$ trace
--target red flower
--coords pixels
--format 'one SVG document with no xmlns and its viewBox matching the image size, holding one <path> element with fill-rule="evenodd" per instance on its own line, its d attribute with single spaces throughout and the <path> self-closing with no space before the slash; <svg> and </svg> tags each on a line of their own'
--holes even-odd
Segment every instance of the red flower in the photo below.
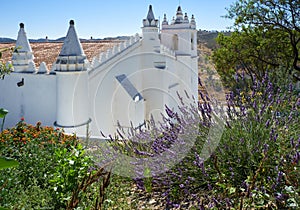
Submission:
<svg viewBox="0 0 300 210">
<path fill-rule="evenodd" d="M 26 119 L 23 117 L 22 116 L 20 120 L 23 121 Z"/>
</svg>

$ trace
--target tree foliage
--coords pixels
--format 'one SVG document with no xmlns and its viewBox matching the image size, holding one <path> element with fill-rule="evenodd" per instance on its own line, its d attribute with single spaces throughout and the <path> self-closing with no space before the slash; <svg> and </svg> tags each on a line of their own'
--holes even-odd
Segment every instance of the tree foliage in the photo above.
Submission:
<svg viewBox="0 0 300 210">
<path fill-rule="evenodd" d="M 299 82 L 300 80 L 300 59 L 299 55 L 300 43 L 300 0 L 239 0 L 230 6 L 227 17 L 236 20 L 233 27 L 235 30 L 230 37 L 220 34 L 217 40 L 220 47 L 214 52 L 213 57 L 217 69 L 225 81 L 230 81 L 235 73 L 240 73 L 242 69 L 248 75 L 254 76 L 261 79 L 264 72 L 273 70 L 274 78 L 285 77 L 290 75 Z"/>
<path fill-rule="evenodd" d="M 12 66 L 11 64 L 7 65 L 3 63 L 1 59 L 2 59 L 2 53 L 9 50 L 14 50 L 9 48 L 3 48 L 5 49 L 0 49 L 0 78 L 4 79 L 4 77 L 5 75 L 10 73 L 12 70 Z"/>
</svg>

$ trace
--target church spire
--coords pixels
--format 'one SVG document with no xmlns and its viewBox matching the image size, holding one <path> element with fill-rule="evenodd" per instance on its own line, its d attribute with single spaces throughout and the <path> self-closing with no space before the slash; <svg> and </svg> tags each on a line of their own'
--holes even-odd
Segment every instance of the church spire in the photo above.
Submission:
<svg viewBox="0 0 300 210">
<path fill-rule="evenodd" d="M 145 19 L 143 19 L 143 26 L 146 27 L 157 27 L 158 23 L 158 21 L 159 20 L 155 19 L 154 14 L 152 9 L 152 5 L 149 5 L 149 9 L 148 11 L 147 18 Z"/>
<path fill-rule="evenodd" d="M 74 20 L 69 21 L 69 28 L 66 36 L 60 53 L 57 59 L 56 64 L 56 71 L 78 71 L 87 70 L 87 64 L 86 66 L 87 60 L 86 55 L 85 55 L 81 44 L 76 32 L 74 25 L 75 25 Z"/>
</svg>

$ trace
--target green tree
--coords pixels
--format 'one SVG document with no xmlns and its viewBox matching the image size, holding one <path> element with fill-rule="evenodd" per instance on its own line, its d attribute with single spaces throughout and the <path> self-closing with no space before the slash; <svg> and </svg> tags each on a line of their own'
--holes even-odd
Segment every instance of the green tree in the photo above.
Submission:
<svg viewBox="0 0 300 210">
<path fill-rule="evenodd" d="M 217 39 L 219 47 L 213 54 L 213 59 L 220 74 L 227 84 L 231 86 L 233 76 L 242 72 L 241 69 L 249 76 L 255 76 L 260 80 L 266 71 L 272 71 L 275 79 L 281 79 L 291 75 L 295 80 L 300 81 L 300 59 L 299 55 L 300 43 L 300 0 L 239 0 L 230 6 L 227 17 L 235 20 L 234 27 L 234 32 L 229 36 L 219 35 Z"/>
</svg>

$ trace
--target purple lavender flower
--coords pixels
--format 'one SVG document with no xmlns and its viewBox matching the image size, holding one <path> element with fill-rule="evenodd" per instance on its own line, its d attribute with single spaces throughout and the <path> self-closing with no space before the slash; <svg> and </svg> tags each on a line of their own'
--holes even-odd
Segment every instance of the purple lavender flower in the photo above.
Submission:
<svg viewBox="0 0 300 210">
<path fill-rule="evenodd" d="M 180 204 L 177 204 L 175 203 L 171 205 L 174 207 L 177 208 L 181 207 L 180 206 Z"/>
<path fill-rule="evenodd" d="M 235 73 L 234 77 L 236 82 L 239 82 L 239 78 L 238 73 Z"/>
<path fill-rule="evenodd" d="M 270 120 L 269 118 L 265 124 L 265 127 L 268 128 L 270 124 Z"/>
<path fill-rule="evenodd" d="M 294 156 L 293 159 L 293 164 L 298 164 L 300 159 L 300 152 L 298 151 L 297 151 Z"/>
<path fill-rule="evenodd" d="M 279 171 L 277 175 L 276 182 L 278 185 L 281 180 L 283 176 L 283 172 L 281 171 Z"/>
<path fill-rule="evenodd" d="M 271 92 L 268 96 L 268 100 L 270 100 L 274 97 L 273 96 Z"/>
<path fill-rule="evenodd" d="M 273 138 L 273 139 L 275 143 L 278 137 L 278 135 L 277 132 Z"/>
<path fill-rule="evenodd" d="M 276 102 L 278 104 L 282 103 L 281 102 L 281 99 L 279 97 Z"/>
<path fill-rule="evenodd" d="M 226 206 L 226 208 L 229 208 L 231 206 L 230 199 L 229 198 L 225 198 Z"/>
<path fill-rule="evenodd" d="M 293 88 L 293 84 L 291 83 L 289 83 L 289 87 L 288 88 L 289 92 L 292 92 Z"/>
<path fill-rule="evenodd" d="M 257 103 L 255 99 L 253 103 L 253 108 L 256 109 L 257 107 Z"/>
<path fill-rule="evenodd" d="M 211 185 L 208 183 L 207 185 L 209 190 L 211 191 L 213 189 Z"/>
</svg>

